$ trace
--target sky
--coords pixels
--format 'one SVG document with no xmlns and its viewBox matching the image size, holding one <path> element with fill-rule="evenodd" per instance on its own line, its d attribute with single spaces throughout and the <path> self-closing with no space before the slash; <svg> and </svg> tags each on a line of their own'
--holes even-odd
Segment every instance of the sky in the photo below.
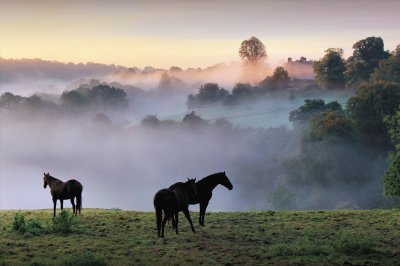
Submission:
<svg viewBox="0 0 400 266">
<path fill-rule="evenodd" d="M 352 54 L 352 45 L 359 40 L 371 36 L 379 36 L 383 38 L 386 50 L 393 50 L 400 42 L 400 1 L 394 0 L 338 0 L 334 1 L 322 0 L 281 0 L 247 1 L 226 0 L 182 1 L 178 0 L 130 1 L 119 0 L 109 1 L 98 0 L 94 1 L 24 0 L 0 0 L 0 56 L 4 58 L 37 58 L 67 62 L 91 62 L 143 67 L 148 66 L 167 68 L 173 65 L 183 67 L 205 67 L 219 63 L 228 63 L 239 60 L 238 51 L 241 42 L 255 35 L 265 44 L 268 56 L 267 62 L 272 65 L 279 65 L 291 57 L 296 59 L 302 56 L 315 60 L 321 58 L 327 48 L 343 48 L 346 57 Z"/>
</svg>

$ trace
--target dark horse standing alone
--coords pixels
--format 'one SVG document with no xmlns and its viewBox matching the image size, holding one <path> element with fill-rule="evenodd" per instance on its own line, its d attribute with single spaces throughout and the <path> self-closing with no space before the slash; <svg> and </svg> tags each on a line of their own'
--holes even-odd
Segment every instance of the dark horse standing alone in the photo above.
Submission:
<svg viewBox="0 0 400 266">
<path fill-rule="evenodd" d="M 81 213 L 82 201 L 82 194 L 83 186 L 79 181 L 72 179 L 65 182 L 62 181 L 53 177 L 49 173 L 45 173 L 43 178 L 44 182 L 44 189 L 49 185 L 51 192 L 54 207 L 53 216 L 57 215 L 56 214 L 56 203 L 59 198 L 62 211 L 63 207 L 63 200 L 70 199 L 73 209 L 73 213 L 77 214 L 78 212 Z M 76 204 L 75 206 L 74 199 L 76 197 Z"/>
<path fill-rule="evenodd" d="M 212 196 L 212 192 L 214 188 L 218 185 L 222 185 L 230 190 L 234 189 L 232 184 L 224 172 L 220 172 L 207 176 L 200 180 L 196 183 L 197 197 L 190 198 L 190 204 L 200 204 L 199 224 L 204 226 L 204 219 L 206 210 L 210 200 Z M 168 188 L 173 189 L 181 183 L 175 183 Z M 174 221 L 171 222 L 174 224 Z"/>
<path fill-rule="evenodd" d="M 184 183 L 180 183 L 176 185 L 174 189 L 162 189 L 156 193 L 154 197 L 153 202 L 155 208 L 157 224 L 157 232 L 159 237 L 164 237 L 164 230 L 166 222 L 171 218 L 173 219 L 173 224 L 175 228 L 177 235 L 178 233 L 178 212 L 182 211 L 186 217 L 190 224 L 192 230 L 195 234 L 195 230 L 193 226 L 188 207 L 190 199 L 197 195 L 197 191 L 196 190 L 195 179 L 188 179 L 188 181 Z M 162 214 L 164 211 L 164 218 L 162 218 Z"/>
</svg>

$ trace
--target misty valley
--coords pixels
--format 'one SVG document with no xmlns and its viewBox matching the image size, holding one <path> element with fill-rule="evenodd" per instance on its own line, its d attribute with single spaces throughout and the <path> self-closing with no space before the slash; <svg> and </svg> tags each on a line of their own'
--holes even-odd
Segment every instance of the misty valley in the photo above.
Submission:
<svg viewBox="0 0 400 266">
<path fill-rule="evenodd" d="M 0 266 L 217 265 L 400 265 L 400 15 L 400 1 L 389 0 L 320 1 L 316 0 L 220 1 L 203 0 L 97 1 L 0 0 Z"/>
<path fill-rule="evenodd" d="M 218 189 L 215 194 L 217 205 L 210 204 L 210 210 L 295 209 L 363 209 L 396 206 L 396 199 L 385 196 L 381 179 L 388 167 L 388 154 L 394 151 L 396 120 L 388 121 L 395 115 L 400 103 L 398 76 L 386 74 L 398 63 L 399 51 L 381 53 L 367 76 L 355 68 L 351 74 L 336 71 L 323 77 L 318 68 L 328 60 L 344 65 L 340 49 L 328 49 L 321 61 L 289 60 L 284 67 L 270 68 L 264 65 L 244 60 L 243 64 L 218 65 L 205 69 L 181 69 L 173 66 L 168 70 L 151 68 L 139 69 L 100 65 L 67 65 L 46 61 L 28 61 L 38 68 L 36 72 L 22 68 L 27 62 L 2 59 L 14 74 L 7 82 L 8 91 L 3 93 L 0 100 L 1 116 L 1 186 L 0 201 L 2 209 L 29 208 L 42 208 L 46 206 L 47 194 L 41 191 L 39 174 L 48 171 L 66 179 L 73 177 L 80 178 L 85 185 L 85 207 L 94 207 L 151 210 L 153 193 L 160 187 L 166 187 L 180 179 L 200 177 L 225 170 L 236 187 L 230 194 Z M 42 76 L 41 71 L 51 68 L 43 73 L 51 84 L 51 77 L 69 85 L 61 92 L 29 88 L 29 81 Z M 370 37 L 359 42 L 384 49 L 380 38 Z M 22 84 L 26 86 L 21 97 L 17 88 Z M 350 70 L 354 55 L 346 63 Z M 89 79 L 96 72 L 101 79 Z M 309 78 L 310 70 L 314 71 L 315 78 Z M 82 80 L 82 73 L 90 76 Z M 19 65 L 21 73 L 15 72 Z"/>
</svg>

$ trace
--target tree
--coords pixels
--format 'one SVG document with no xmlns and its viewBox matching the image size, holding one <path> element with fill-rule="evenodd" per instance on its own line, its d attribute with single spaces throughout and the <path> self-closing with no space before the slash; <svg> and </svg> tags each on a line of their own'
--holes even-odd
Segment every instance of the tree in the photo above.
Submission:
<svg viewBox="0 0 400 266">
<path fill-rule="evenodd" d="M 389 166 L 382 179 L 384 190 L 385 195 L 397 198 L 400 198 L 400 138 L 400 111 L 397 111 L 395 115 L 386 117 L 385 122 L 389 129 L 389 132 L 391 136 L 392 140 L 396 145 L 396 151 L 389 154 Z"/>
<path fill-rule="evenodd" d="M 277 67 L 274 71 L 273 75 L 271 77 L 267 77 L 259 83 L 260 87 L 266 90 L 280 90 L 289 88 L 290 78 L 287 71 L 282 67 Z"/>
<path fill-rule="evenodd" d="M 295 110 L 290 112 L 289 115 L 289 121 L 295 124 L 302 124 L 307 123 L 317 114 L 321 112 L 328 111 L 340 111 L 342 110 L 342 106 L 336 101 L 328 102 L 330 103 L 325 104 L 324 100 L 320 99 L 306 99 L 304 105 Z"/>
<path fill-rule="evenodd" d="M 315 62 L 313 66 L 314 71 L 315 75 L 315 79 L 317 83 L 317 85 L 325 89 L 344 88 L 345 80 L 344 76 L 345 66 L 345 62 L 343 58 L 343 49 L 339 48 L 330 48 L 325 51 L 325 56 L 320 60 Z"/>
<path fill-rule="evenodd" d="M 257 38 L 253 36 L 251 38 L 242 42 L 239 51 L 239 55 L 243 61 L 244 63 L 255 64 L 256 64 L 263 61 L 267 58 L 267 55 L 264 44 Z"/>
<path fill-rule="evenodd" d="M 158 118 L 157 115 L 147 115 L 143 120 L 142 118 L 141 124 L 142 126 L 151 127 L 155 127 L 159 126 L 161 122 Z"/>
<path fill-rule="evenodd" d="M 223 88 L 220 88 L 218 84 L 214 83 L 206 83 L 206 84 L 200 87 L 199 90 L 198 94 L 194 95 L 192 94 L 188 95 L 187 101 L 187 105 L 189 109 L 192 109 L 201 106 L 213 104 L 220 102 L 222 102 L 229 94 L 229 92 Z"/>
<path fill-rule="evenodd" d="M 17 95 L 15 95 L 9 92 L 6 92 L 2 94 L 0 98 L 0 108 L 9 109 L 11 109 L 18 105 L 22 103 L 26 100 L 24 97 Z"/>
<path fill-rule="evenodd" d="M 388 59 L 382 60 L 379 63 L 379 67 L 374 69 L 376 70 L 374 72 L 371 76 L 371 81 L 377 81 L 381 80 L 386 81 L 391 81 L 400 83 L 400 45 L 398 45 L 395 50 L 390 56 Z"/>
<path fill-rule="evenodd" d="M 191 126 L 201 126 L 207 124 L 207 121 L 203 119 L 193 111 L 189 113 L 185 115 L 186 116 L 182 119 L 182 123 Z"/>
<path fill-rule="evenodd" d="M 390 56 L 389 52 L 384 50 L 384 44 L 382 38 L 378 37 L 368 37 L 368 38 L 361 40 L 357 42 L 353 45 L 353 55 L 348 58 L 346 65 L 345 78 L 348 86 L 356 86 L 360 85 L 363 81 L 367 81 L 370 77 L 374 70 L 379 64 L 379 60 L 386 59 Z"/>
<path fill-rule="evenodd" d="M 364 84 L 358 89 L 356 95 L 352 97 L 348 100 L 346 110 L 349 117 L 355 121 L 360 141 L 365 145 L 379 152 L 386 153 L 393 148 L 387 128 L 384 122 L 384 117 L 394 115 L 398 109 L 400 104 L 400 84 L 396 83 L 379 81 L 374 83 Z"/>
<path fill-rule="evenodd" d="M 342 110 L 333 111 L 331 110 L 319 113 L 311 120 L 310 131 L 308 137 L 310 141 L 327 141 L 331 143 L 336 143 L 340 141 L 346 141 L 354 139 L 355 125 L 353 120 L 349 119 Z"/>
</svg>

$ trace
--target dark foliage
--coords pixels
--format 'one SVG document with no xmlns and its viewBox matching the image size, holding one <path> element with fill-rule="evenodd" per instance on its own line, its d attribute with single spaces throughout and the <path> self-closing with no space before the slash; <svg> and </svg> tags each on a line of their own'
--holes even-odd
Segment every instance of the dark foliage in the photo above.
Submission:
<svg viewBox="0 0 400 266">
<path fill-rule="evenodd" d="M 375 68 L 377 68 L 380 60 L 386 59 L 390 56 L 389 52 L 384 50 L 384 44 L 382 38 L 378 37 L 368 37 L 368 38 L 361 40 L 357 42 L 353 45 L 353 55 L 349 57 L 346 63 L 346 68 L 345 75 L 346 81 L 348 86 L 352 87 L 356 87 L 365 81 L 368 81 Z"/>
</svg>

